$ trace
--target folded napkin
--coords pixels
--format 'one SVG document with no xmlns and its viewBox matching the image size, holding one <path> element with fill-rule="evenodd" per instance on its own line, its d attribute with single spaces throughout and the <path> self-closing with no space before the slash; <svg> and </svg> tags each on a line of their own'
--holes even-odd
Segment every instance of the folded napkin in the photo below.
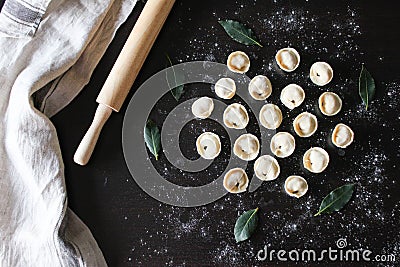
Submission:
<svg viewBox="0 0 400 267">
<path fill-rule="evenodd" d="M 107 266 L 104 258 L 88 228 L 68 209 L 63 165 L 56 130 L 48 118 L 67 105 L 79 92 L 88 81 L 92 72 L 114 36 L 116 30 L 132 11 L 137 0 L 6 0 L 0 14 L 0 204 L 0 266 Z"/>
</svg>

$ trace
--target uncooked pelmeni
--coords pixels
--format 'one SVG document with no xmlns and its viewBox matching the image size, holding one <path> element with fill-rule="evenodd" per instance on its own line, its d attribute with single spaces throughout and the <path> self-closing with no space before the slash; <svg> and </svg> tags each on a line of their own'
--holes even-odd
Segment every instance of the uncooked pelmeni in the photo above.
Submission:
<svg viewBox="0 0 400 267">
<path fill-rule="evenodd" d="M 305 195 L 308 190 L 308 184 L 306 180 L 303 177 L 299 176 L 289 176 L 285 181 L 285 190 L 287 194 L 293 197 L 299 198 L 304 195 Z"/>
<path fill-rule="evenodd" d="M 234 52 L 233 52 L 228 56 L 227 63 L 228 68 L 233 72 L 240 73 L 242 74 L 247 72 L 249 70 L 250 64 L 250 60 L 248 56 L 244 52 L 240 51 L 236 51 Z"/>
<path fill-rule="evenodd" d="M 254 166 L 254 172 L 257 177 L 261 180 L 266 181 L 274 180 L 275 179 L 279 176 L 280 172 L 280 167 L 277 160 L 273 157 L 269 155 L 263 155 L 256 160 Z"/>
<path fill-rule="evenodd" d="M 337 114 L 341 110 L 342 106 L 342 101 L 340 97 L 336 94 L 332 92 L 324 92 L 319 98 L 318 105 L 319 103 L 319 108 L 322 113 L 327 116 L 333 116 Z"/>
<path fill-rule="evenodd" d="M 244 129 L 247 125 L 249 121 L 249 117 L 247 112 L 244 106 L 240 104 L 236 103 L 229 105 L 225 110 L 223 114 L 223 121 L 225 125 L 229 128 L 238 129 Z"/>
<path fill-rule="evenodd" d="M 240 159 L 248 161 L 254 160 L 257 156 L 259 152 L 260 145 L 258 140 L 257 137 L 251 134 L 244 134 L 240 136 L 239 136 L 236 141 L 235 141 L 233 150 L 234 154 L 240 158 Z"/>
<path fill-rule="evenodd" d="M 264 100 L 268 98 L 271 95 L 272 91 L 272 86 L 270 81 L 266 76 L 262 75 L 258 75 L 253 78 L 250 82 L 248 88 L 248 90 L 251 96 L 256 100 Z"/>
<path fill-rule="evenodd" d="M 332 80 L 333 76 L 333 71 L 331 67 L 328 63 L 324 62 L 316 62 L 311 66 L 310 71 L 310 78 L 313 83 L 320 86 L 323 86 L 327 84 Z"/>
<path fill-rule="evenodd" d="M 295 139 L 290 133 L 286 132 L 279 132 L 273 136 L 271 140 L 270 147 L 271 150 L 277 157 L 284 158 L 289 156 L 294 152 L 295 148 Z"/>
<path fill-rule="evenodd" d="M 195 117 L 202 119 L 208 118 L 211 114 L 214 108 L 214 104 L 212 99 L 208 97 L 202 97 L 198 99 L 192 104 L 192 112 Z"/>
<path fill-rule="evenodd" d="M 236 91 L 236 85 L 234 80 L 230 78 L 222 78 L 218 80 L 215 85 L 215 92 L 217 96 L 223 99 L 230 99 L 235 95 Z"/>
<path fill-rule="evenodd" d="M 301 105 L 305 98 L 305 93 L 303 89 L 298 85 L 294 84 L 288 84 L 281 92 L 280 99 L 283 104 L 291 110 L 300 105 Z"/>
<path fill-rule="evenodd" d="M 295 49 L 291 48 L 283 48 L 278 51 L 275 57 L 277 63 L 279 67 L 283 70 L 287 72 L 291 72 L 295 70 L 299 65 L 300 61 L 300 56 L 298 52 Z"/>
<path fill-rule="evenodd" d="M 312 135 L 316 132 L 318 125 L 317 119 L 316 116 L 308 112 L 303 112 L 297 116 L 293 122 L 293 126 L 294 130 L 298 136 L 303 137 L 308 137 Z"/>
<path fill-rule="evenodd" d="M 303 157 L 303 164 L 305 168 L 311 172 L 316 173 L 320 173 L 325 170 L 328 165 L 329 161 L 329 155 L 323 148 L 317 147 L 313 147 L 306 151 Z"/>
<path fill-rule="evenodd" d="M 332 141 L 334 145 L 341 148 L 345 148 L 351 144 L 353 142 L 354 138 L 354 133 L 350 127 L 342 123 L 338 123 L 340 124 L 337 124 L 333 131 L 332 136 Z"/>
<path fill-rule="evenodd" d="M 206 132 L 202 134 L 197 138 L 196 143 L 197 151 L 202 158 L 207 159 L 213 159 L 217 157 L 220 153 L 221 149 L 221 144 L 219 136 L 211 132 Z"/>
<path fill-rule="evenodd" d="M 226 190 L 231 193 L 240 193 L 246 191 L 249 181 L 248 177 L 246 173 L 243 169 L 239 168 L 235 168 L 230 170 L 225 174 L 223 182 L 223 185 Z"/>
<path fill-rule="evenodd" d="M 259 118 L 261 125 L 268 129 L 277 129 L 280 125 L 282 121 L 282 113 L 278 106 L 277 106 L 273 104 L 265 104 L 261 109 L 259 114 Z"/>
</svg>

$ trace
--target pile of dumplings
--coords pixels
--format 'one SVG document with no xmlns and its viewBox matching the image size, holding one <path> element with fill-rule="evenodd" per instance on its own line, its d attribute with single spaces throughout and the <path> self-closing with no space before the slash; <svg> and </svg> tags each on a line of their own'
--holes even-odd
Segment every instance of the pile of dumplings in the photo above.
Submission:
<svg viewBox="0 0 400 267">
<path fill-rule="evenodd" d="M 233 152 L 236 156 L 245 161 L 255 160 L 254 169 L 255 176 L 261 180 L 266 181 L 276 180 L 280 173 L 280 167 L 277 159 L 269 155 L 259 155 L 260 143 L 255 135 L 247 133 L 238 137 L 234 143 Z M 329 154 L 322 147 L 313 147 L 306 151 L 303 157 L 303 167 L 313 173 L 321 173 L 326 169 L 329 163 Z M 237 102 L 226 107 L 223 116 L 223 121 L 226 127 L 233 129 L 245 129 L 249 122 L 249 116 L 245 107 Z M 211 160 L 217 157 L 221 151 L 221 143 L 218 135 L 211 132 L 205 132 L 198 137 L 196 143 L 197 151 L 201 157 Z M 277 132 L 272 138 L 270 144 L 270 150 L 277 158 L 286 158 L 293 154 L 295 147 L 295 138 L 289 132 Z M 223 184 L 227 191 L 234 193 L 245 192 L 249 183 L 249 179 L 245 171 L 241 168 L 233 168 L 225 174 Z M 313 114 L 308 112 L 303 112 L 296 117 L 293 122 L 293 128 L 295 133 L 302 138 L 310 137 L 317 131 L 318 125 L 317 117 Z M 282 112 L 277 105 L 269 103 L 262 106 L 259 112 L 259 120 L 262 126 L 271 130 L 278 129 L 282 121 Z M 264 101 L 272 94 L 272 86 L 270 80 L 265 75 L 257 75 L 250 82 L 248 86 L 248 92 L 254 100 Z M 301 86 L 294 84 L 289 84 L 281 90 L 280 101 L 290 110 L 300 106 L 305 98 L 305 93 Z M 283 71 L 290 72 L 294 71 L 300 64 L 300 54 L 293 48 L 283 48 L 277 52 L 275 59 L 277 64 Z M 342 100 L 338 95 L 332 92 L 325 92 L 318 98 L 318 105 L 322 114 L 326 116 L 333 116 L 339 113 L 342 107 Z M 309 77 L 313 83 L 319 86 L 327 85 L 333 79 L 333 70 L 327 62 L 315 62 L 310 69 Z M 334 127 L 331 137 L 332 143 L 339 148 L 345 148 L 353 142 L 354 134 L 351 128 L 343 123 L 339 123 Z M 243 51 L 235 51 L 228 56 L 227 65 L 230 71 L 242 74 L 246 73 L 250 67 L 250 59 Z M 300 176 L 293 175 L 288 177 L 285 182 L 285 190 L 288 195 L 298 198 L 306 194 L 308 187 L 307 180 Z M 210 116 L 214 108 L 213 99 L 206 97 L 201 97 L 192 104 L 192 112 L 198 119 L 204 119 Z M 215 85 L 215 94 L 221 99 L 231 99 L 236 93 L 236 85 L 234 80 L 230 78 L 220 78 Z"/>
</svg>

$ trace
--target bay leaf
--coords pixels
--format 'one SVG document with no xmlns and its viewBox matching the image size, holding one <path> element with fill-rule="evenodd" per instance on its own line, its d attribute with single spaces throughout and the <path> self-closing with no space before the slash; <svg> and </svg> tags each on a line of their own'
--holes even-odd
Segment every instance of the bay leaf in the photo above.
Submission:
<svg viewBox="0 0 400 267">
<path fill-rule="evenodd" d="M 181 86 L 177 86 L 169 91 L 171 91 L 171 93 L 176 100 L 176 101 L 180 101 L 179 100 L 184 92 L 184 85 L 179 85 Z"/>
<path fill-rule="evenodd" d="M 156 160 L 158 160 L 159 153 L 161 146 L 161 138 L 159 129 L 155 123 L 153 121 L 149 120 L 146 125 L 144 131 L 144 136 L 145 142 L 147 146 L 151 153 L 155 156 Z"/>
<path fill-rule="evenodd" d="M 364 65 L 362 65 L 361 74 L 360 72 L 359 81 L 359 94 L 365 106 L 365 109 L 368 110 L 369 105 L 375 94 L 375 88 L 376 90 L 375 82 L 373 78 Z"/>
<path fill-rule="evenodd" d="M 258 216 L 257 214 L 258 208 L 244 212 L 237 220 L 234 229 L 234 233 L 236 242 L 238 243 L 246 240 L 249 239 L 254 232 L 258 224 Z"/>
<path fill-rule="evenodd" d="M 167 58 L 170 66 L 171 67 L 166 70 L 166 77 L 167 83 L 171 93 L 176 100 L 178 102 L 184 92 L 184 85 L 182 84 L 184 81 L 184 77 L 183 73 L 179 72 L 176 71 L 169 56 L 167 54 L 166 56 Z"/>
<path fill-rule="evenodd" d="M 260 47 L 264 47 L 256 40 L 257 38 L 251 29 L 246 27 L 246 26 L 239 22 L 231 20 L 224 20 L 222 21 L 218 21 L 219 23 L 224 29 L 229 36 L 234 40 L 240 43 L 247 45 L 256 45 Z"/>
<path fill-rule="evenodd" d="M 354 191 L 354 184 L 347 184 L 337 188 L 328 194 L 323 200 L 320 206 L 319 211 L 313 216 L 317 216 L 321 214 L 328 213 L 332 213 L 332 212 L 341 210 L 349 201 Z"/>
</svg>

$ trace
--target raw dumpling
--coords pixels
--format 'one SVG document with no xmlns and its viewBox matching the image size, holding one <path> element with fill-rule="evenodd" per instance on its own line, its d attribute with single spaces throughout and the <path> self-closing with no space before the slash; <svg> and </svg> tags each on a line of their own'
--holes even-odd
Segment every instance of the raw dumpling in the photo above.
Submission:
<svg viewBox="0 0 400 267">
<path fill-rule="evenodd" d="M 233 150 L 234 154 L 240 158 L 240 159 L 248 161 L 254 160 L 257 156 L 259 152 L 260 145 L 258 140 L 257 137 L 251 134 L 244 134 L 240 136 L 239 136 L 236 141 L 235 141 Z"/>
<path fill-rule="evenodd" d="M 340 124 L 337 124 L 333 131 L 332 136 L 332 141 L 334 145 L 341 148 L 345 148 L 351 144 L 353 142 L 354 138 L 354 133 L 350 127 L 342 123 L 338 123 Z"/>
<path fill-rule="evenodd" d="M 235 95 L 236 91 L 236 85 L 233 79 L 229 78 L 222 78 L 218 80 L 215 85 L 215 92 L 218 97 L 225 99 L 230 99 Z"/>
<path fill-rule="evenodd" d="M 235 168 L 230 170 L 224 175 L 223 185 L 228 192 L 233 193 L 240 193 L 246 191 L 248 184 L 249 180 L 247 175 L 245 171 L 243 169 L 239 168 Z"/>
<path fill-rule="evenodd" d="M 298 85 L 294 84 L 288 84 L 281 92 L 280 99 L 283 104 L 291 110 L 300 105 L 301 105 L 305 98 L 305 93 L 303 89 Z"/>
<path fill-rule="evenodd" d="M 225 110 L 223 114 L 223 119 L 224 123 L 228 128 L 239 129 L 244 129 L 247 125 L 249 121 L 249 117 L 247 112 L 244 106 L 240 104 L 236 103 L 229 105 Z"/>
<path fill-rule="evenodd" d="M 306 151 L 303 157 L 303 164 L 305 168 L 311 172 L 316 173 L 320 173 L 325 170 L 328 165 L 329 161 L 329 154 L 323 149 L 319 147 L 313 147 Z"/>
<path fill-rule="evenodd" d="M 318 125 L 317 119 L 315 115 L 312 114 L 307 112 L 303 112 L 296 117 L 293 123 L 294 130 L 297 134 L 298 136 L 303 137 L 308 137 L 312 135 L 316 132 Z"/>
<path fill-rule="evenodd" d="M 342 101 L 340 97 L 336 94 L 332 92 L 326 92 L 320 95 L 318 103 L 319 103 L 319 108 L 322 113 L 327 116 L 332 116 L 338 114 L 342 107 Z"/>
<path fill-rule="evenodd" d="M 327 84 L 332 80 L 333 76 L 333 71 L 331 67 L 328 63 L 324 62 L 316 62 L 311 66 L 310 71 L 310 78 L 313 83 L 320 86 L 323 86 Z"/>
<path fill-rule="evenodd" d="M 219 136 L 211 132 L 205 132 L 198 137 L 196 143 L 197 151 L 202 158 L 207 159 L 212 159 L 216 158 L 219 154 L 221 150 L 221 144 Z"/>
<path fill-rule="evenodd" d="M 259 114 L 259 118 L 260 122 L 265 128 L 270 129 L 275 129 L 279 127 L 282 121 L 282 113 L 278 106 L 277 106 L 273 104 L 265 104 L 261 109 Z"/>
<path fill-rule="evenodd" d="M 308 190 L 308 186 L 307 182 L 303 177 L 299 176 L 290 176 L 286 179 L 285 184 L 285 190 L 287 194 L 293 197 L 299 198 L 304 195 L 305 195 Z"/>
<path fill-rule="evenodd" d="M 249 70 L 250 64 L 250 60 L 249 58 L 244 52 L 240 51 L 236 51 L 231 53 L 228 57 L 227 62 L 228 69 L 232 71 L 232 72 L 241 73 L 241 74 L 245 73 Z"/>
<path fill-rule="evenodd" d="M 256 100 L 264 100 L 268 98 L 271 95 L 272 91 L 272 86 L 270 81 L 266 76 L 262 75 L 258 75 L 253 78 L 250 82 L 248 88 L 248 90 L 251 96 Z"/>
<path fill-rule="evenodd" d="M 286 132 L 279 132 L 273 136 L 271 140 L 270 147 L 271 150 L 277 157 L 284 158 L 289 156 L 294 152 L 295 148 L 295 140 L 293 136 L 290 133 Z"/>
<path fill-rule="evenodd" d="M 214 108 L 214 104 L 212 99 L 208 97 L 202 97 L 198 99 L 192 104 L 192 112 L 195 117 L 202 119 L 208 118 L 211 114 Z"/>
<path fill-rule="evenodd" d="M 279 176 L 280 172 L 280 167 L 277 160 L 273 157 L 269 155 L 263 155 L 256 160 L 254 166 L 254 172 L 257 177 L 261 180 L 268 181 L 276 179 Z"/>
<path fill-rule="evenodd" d="M 295 70 L 299 65 L 300 61 L 300 56 L 298 52 L 295 49 L 291 48 L 284 48 L 280 50 L 276 54 L 275 58 L 278 65 L 281 69 L 287 72 L 291 72 Z"/>
</svg>

